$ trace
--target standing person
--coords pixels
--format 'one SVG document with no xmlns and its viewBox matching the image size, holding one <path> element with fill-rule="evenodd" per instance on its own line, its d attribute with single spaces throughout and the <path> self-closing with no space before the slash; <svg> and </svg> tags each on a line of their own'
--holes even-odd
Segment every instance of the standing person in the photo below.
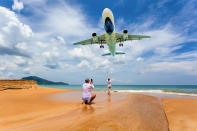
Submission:
<svg viewBox="0 0 197 131">
<path fill-rule="evenodd" d="M 97 94 L 92 94 L 92 89 L 94 89 L 93 81 L 91 78 L 91 84 L 89 80 L 90 79 L 86 79 L 84 84 L 83 85 L 82 89 L 83 91 L 82 95 L 84 95 L 82 97 L 83 103 L 87 104 L 91 104 L 91 102 L 95 99 L 96 95 Z"/>
<path fill-rule="evenodd" d="M 93 85 L 93 79 L 91 79 L 90 84 Z"/>
<path fill-rule="evenodd" d="M 107 80 L 108 91 L 108 95 L 112 94 L 111 93 L 111 81 L 109 77 Z"/>
</svg>

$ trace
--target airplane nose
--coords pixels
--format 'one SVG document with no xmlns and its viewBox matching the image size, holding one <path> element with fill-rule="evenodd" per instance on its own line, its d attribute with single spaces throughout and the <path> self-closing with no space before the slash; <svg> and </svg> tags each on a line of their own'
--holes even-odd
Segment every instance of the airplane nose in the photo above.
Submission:
<svg viewBox="0 0 197 131">
<path fill-rule="evenodd" d="M 113 15 L 110 9 L 109 8 L 105 8 L 103 11 L 102 18 L 103 16 L 103 20 L 104 22 L 106 18 L 109 17 L 113 16 Z"/>
<path fill-rule="evenodd" d="M 106 8 L 102 11 L 105 13 L 110 12 L 110 9 L 108 8 Z"/>
</svg>

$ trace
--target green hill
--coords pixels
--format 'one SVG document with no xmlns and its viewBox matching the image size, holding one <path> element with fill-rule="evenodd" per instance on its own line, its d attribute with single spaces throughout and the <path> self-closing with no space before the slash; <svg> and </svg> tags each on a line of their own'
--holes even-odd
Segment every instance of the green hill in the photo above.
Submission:
<svg viewBox="0 0 197 131">
<path fill-rule="evenodd" d="M 70 85 L 68 83 L 60 82 L 55 82 L 44 79 L 36 76 L 29 76 L 27 77 L 23 77 L 22 80 L 33 80 L 37 82 L 37 84 L 42 85 Z"/>
</svg>

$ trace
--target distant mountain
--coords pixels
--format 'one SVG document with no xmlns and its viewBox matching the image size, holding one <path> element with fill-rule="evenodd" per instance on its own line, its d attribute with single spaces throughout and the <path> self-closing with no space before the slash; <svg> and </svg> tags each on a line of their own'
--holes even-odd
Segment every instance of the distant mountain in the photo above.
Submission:
<svg viewBox="0 0 197 131">
<path fill-rule="evenodd" d="M 22 80 L 33 80 L 37 82 L 37 84 L 42 85 L 70 85 L 68 83 L 60 82 L 55 82 L 44 79 L 36 76 L 29 76 L 27 77 L 23 77 Z"/>
</svg>

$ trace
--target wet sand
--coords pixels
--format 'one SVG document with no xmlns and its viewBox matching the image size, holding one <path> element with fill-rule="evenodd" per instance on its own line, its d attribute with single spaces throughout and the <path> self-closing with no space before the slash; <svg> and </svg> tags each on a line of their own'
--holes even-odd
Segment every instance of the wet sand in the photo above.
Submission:
<svg viewBox="0 0 197 131">
<path fill-rule="evenodd" d="M 169 122 L 169 127 L 171 131 L 196 131 L 197 129 L 197 99 L 193 99 L 175 98 L 165 98 L 167 99 L 162 99 L 163 106 Z"/>
<path fill-rule="evenodd" d="M 85 131 L 89 130 L 106 131 L 128 131 L 167 131 L 170 126 L 170 130 L 178 129 L 180 125 L 175 122 L 176 120 L 173 115 L 176 114 L 175 118 L 181 117 L 187 115 L 188 117 L 185 122 L 186 124 L 191 122 L 195 123 L 196 119 L 189 118 L 197 111 L 193 109 L 188 112 L 183 111 L 187 108 L 183 108 L 182 112 L 174 113 L 177 108 L 184 106 L 174 100 L 179 100 L 179 98 L 171 100 L 170 98 L 161 99 L 156 97 L 140 94 L 116 93 L 114 92 L 110 97 L 103 92 L 97 92 L 97 97 L 93 105 L 85 105 L 80 102 L 81 92 L 72 91 L 60 89 L 53 89 L 40 87 L 36 89 L 10 90 L 0 92 L 0 130 L 3 131 L 41 131 L 45 130 L 52 131 Z M 195 99 L 188 99 L 187 103 L 196 103 Z M 193 108 L 188 106 L 187 110 L 188 109 Z M 197 125 L 193 125 L 192 127 L 197 127 Z M 194 129 L 192 128 L 185 128 L 188 129 Z"/>
</svg>

